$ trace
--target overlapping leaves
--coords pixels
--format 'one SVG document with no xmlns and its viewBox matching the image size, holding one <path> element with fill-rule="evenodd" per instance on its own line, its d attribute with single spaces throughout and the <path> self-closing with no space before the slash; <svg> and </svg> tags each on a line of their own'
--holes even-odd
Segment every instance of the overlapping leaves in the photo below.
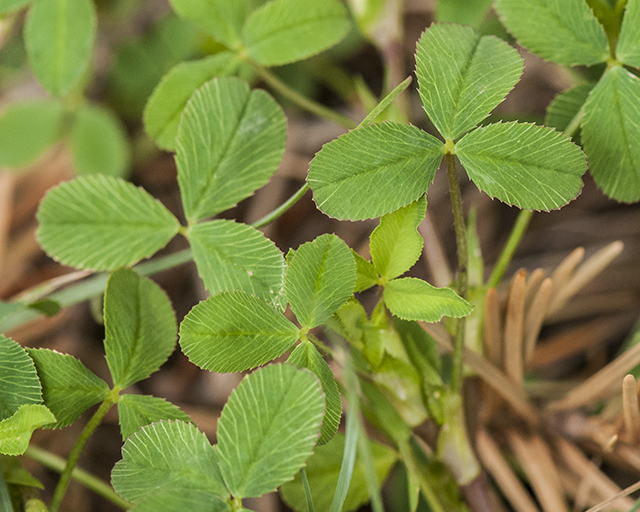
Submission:
<svg viewBox="0 0 640 512">
<path fill-rule="evenodd" d="M 153 506 L 168 500 L 167 510 L 229 510 L 228 501 L 230 493 L 235 498 L 258 496 L 271 491 L 291 479 L 310 455 L 319 435 L 323 409 L 323 395 L 317 379 L 308 371 L 298 369 L 291 365 L 272 365 L 257 371 L 243 380 L 230 397 L 224 408 L 218 424 L 218 446 L 212 446 L 204 435 L 192 425 L 178 421 L 163 421 L 144 427 L 126 441 L 122 451 L 123 457 L 116 465 L 112 473 L 112 483 L 117 493 L 136 504 L 136 510 L 154 510 Z M 208 507 L 191 508 L 199 502 Z"/>
</svg>

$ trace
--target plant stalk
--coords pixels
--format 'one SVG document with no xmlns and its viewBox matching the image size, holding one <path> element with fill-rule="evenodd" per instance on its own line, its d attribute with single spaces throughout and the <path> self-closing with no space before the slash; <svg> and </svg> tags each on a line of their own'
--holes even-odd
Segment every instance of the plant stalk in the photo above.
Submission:
<svg viewBox="0 0 640 512">
<path fill-rule="evenodd" d="M 451 152 L 445 152 L 445 160 L 449 182 L 449 188 L 456 235 L 458 262 L 458 269 L 457 292 L 463 299 L 467 299 L 468 261 L 468 255 L 466 231 L 466 225 L 464 217 L 460 185 L 456 167 L 455 154 Z M 453 393 L 460 393 L 462 386 L 463 362 L 465 318 L 460 318 L 456 320 L 451 386 Z"/>
<path fill-rule="evenodd" d="M 495 287 L 499 284 L 519 245 L 527 229 L 533 214 L 532 210 L 520 210 L 520 211 L 506 244 L 502 251 L 489 279 L 487 283 L 487 288 Z"/>
<path fill-rule="evenodd" d="M 52 501 L 49 507 L 50 512 L 57 512 L 68 487 L 71 477 L 73 471 L 76 466 L 82 451 L 86 443 L 102 420 L 114 404 L 118 403 L 119 397 L 119 389 L 114 387 L 110 392 L 82 431 L 70 454 L 63 472 L 59 481 L 55 489 Z"/>
<path fill-rule="evenodd" d="M 71 474 L 71 478 L 75 480 L 90 490 L 124 510 L 131 509 L 133 505 L 116 494 L 110 485 L 101 479 L 86 471 L 76 467 Z M 27 449 L 24 455 L 38 462 L 47 468 L 60 473 L 64 471 L 66 464 L 66 460 L 32 444 Z"/>
<path fill-rule="evenodd" d="M 358 125 L 353 120 L 330 109 L 302 95 L 287 85 L 268 69 L 249 59 L 247 61 L 254 72 L 270 86 L 288 99 L 302 108 L 318 116 L 334 122 L 342 126 L 347 129 L 353 129 Z"/>
<path fill-rule="evenodd" d="M 251 226 L 257 229 L 267 225 L 277 219 L 293 206 L 299 200 L 300 200 L 309 189 L 307 182 L 300 189 L 293 194 L 290 198 L 277 208 L 260 219 L 251 224 Z"/>
</svg>

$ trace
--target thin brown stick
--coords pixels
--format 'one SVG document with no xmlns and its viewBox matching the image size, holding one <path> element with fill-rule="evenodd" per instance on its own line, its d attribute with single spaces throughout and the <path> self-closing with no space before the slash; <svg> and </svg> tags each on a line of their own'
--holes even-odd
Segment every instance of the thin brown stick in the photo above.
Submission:
<svg viewBox="0 0 640 512">
<path fill-rule="evenodd" d="M 519 479 L 514 473 L 502 455 L 496 443 L 485 430 L 480 430 L 476 437 L 476 446 L 479 458 L 506 498 L 517 512 L 540 512 L 536 506 Z"/>
<path fill-rule="evenodd" d="M 548 408 L 555 411 L 573 409 L 592 404 L 597 400 L 614 391 L 619 385 L 620 380 L 633 368 L 640 363 L 640 343 L 632 347 L 591 377 L 586 380 L 575 388 L 560 400 L 549 404 Z"/>
<path fill-rule="evenodd" d="M 6 170 L 0 170 L 0 269 L 4 269 L 4 258 L 11 222 L 14 187 L 14 175 Z"/>
<path fill-rule="evenodd" d="M 562 307 L 566 302 L 590 281 L 601 272 L 622 252 L 624 245 L 621 241 L 616 241 L 601 249 L 594 254 L 579 267 L 560 289 L 554 289 L 554 296 L 553 301 L 549 307 L 549 313 L 556 311 Z"/>
<path fill-rule="evenodd" d="M 563 299 L 563 290 L 575 269 L 582 261 L 584 257 L 584 248 L 579 247 L 574 250 L 556 267 L 551 276 L 553 283 L 553 287 L 551 301 L 550 299 L 548 314 L 552 313 L 561 307 Z"/>
<path fill-rule="evenodd" d="M 487 356 L 490 362 L 500 369 L 504 369 L 502 350 L 502 338 L 500 316 L 500 309 L 497 292 L 497 288 L 490 288 L 487 292 L 485 298 L 485 310 L 484 314 L 485 318 L 485 345 Z"/>
<path fill-rule="evenodd" d="M 552 288 L 552 280 L 549 278 L 543 280 L 531 302 L 526 314 L 524 322 L 524 359 L 526 364 L 534 352 L 549 300 Z"/>
<path fill-rule="evenodd" d="M 626 436 L 626 440 L 629 444 L 636 445 L 640 437 L 640 412 L 638 408 L 638 400 L 637 385 L 634 375 L 628 374 L 623 378 L 622 387 L 622 392 L 623 414 Z"/>
<path fill-rule="evenodd" d="M 465 363 L 474 371 L 493 389 L 509 403 L 517 413 L 531 425 L 537 427 L 540 423 L 539 412 L 536 408 L 528 399 L 521 386 L 515 386 L 511 379 L 483 357 L 465 347 L 463 354 Z M 423 329 L 430 334 L 442 349 L 452 352 L 453 346 L 449 334 L 441 324 L 434 324 L 419 322 Z"/>
<path fill-rule="evenodd" d="M 599 496 L 601 500 L 608 499 L 620 493 L 621 489 L 611 480 L 592 462 L 583 455 L 581 451 L 568 441 L 558 437 L 556 445 L 558 449 L 557 453 L 568 468 L 582 478 L 587 480 L 592 485 L 593 489 Z M 621 497 L 614 501 L 615 506 L 622 510 L 628 510 L 633 506 L 633 502 L 630 498 Z"/>
<path fill-rule="evenodd" d="M 522 385 L 524 376 L 523 351 L 523 334 L 524 312 L 525 288 L 526 271 L 519 271 L 513 278 L 511 282 L 509 298 L 508 299 L 504 333 L 504 363 L 505 371 L 517 384 Z"/>
<path fill-rule="evenodd" d="M 513 429 L 508 436 L 510 445 L 528 477 L 538 501 L 545 512 L 558 512 L 567 511 L 568 507 L 564 499 L 557 472 L 547 445 L 538 437 L 526 438 Z"/>
<path fill-rule="evenodd" d="M 624 497 L 636 491 L 640 490 L 640 481 L 626 488 L 616 495 L 593 507 L 587 510 L 586 512 L 600 512 L 606 509 L 610 505 L 616 502 L 618 498 Z"/>
<path fill-rule="evenodd" d="M 529 309 L 534 298 L 537 293 L 539 288 L 541 284 L 545 278 L 545 273 L 543 269 L 538 268 L 531 273 L 527 281 L 525 295 L 525 309 Z"/>
</svg>

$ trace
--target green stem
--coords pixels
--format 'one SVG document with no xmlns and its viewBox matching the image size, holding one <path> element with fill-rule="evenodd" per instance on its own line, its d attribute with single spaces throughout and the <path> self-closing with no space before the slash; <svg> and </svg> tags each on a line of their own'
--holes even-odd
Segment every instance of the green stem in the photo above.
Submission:
<svg viewBox="0 0 640 512">
<path fill-rule="evenodd" d="M 0 510 L 9 512 L 13 512 L 13 506 L 7 485 L 3 475 L 2 467 L 0 465 Z"/>
<path fill-rule="evenodd" d="M 531 210 L 520 210 L 518 217 L 510 234 L 506 244 L 501 253 L 497 262 L 487 283 L 487 287 L 496 287 L 500 282 L 509 264 L 527 229 L 533 214 Z"/>
<path fill-rule="evenodd" d="M 585 114 L 584 103 L 579 110 L 569 123 L 563 132 L 567 137 L 573 137 L 579 128 Z"/>
<path fill-rule="evenodd" d="M 122 509 L 127 510 L 134 506 L 117 495 L 109 484 L 88 472 L 79 468 L 74 468 L 70 477 L 84 486 Z M 38 462 L 47 468 L 60 473 L 64 471 L 67 462 L 62 458 L 34 445 L 30 445 L 27 449 L 24 455 Z"/>
<path fill-rule="evenodd" d="M 308 512 L 315 512 L 313 501 L 309 484 L 305 468 L 304 467 L 300 469 L 300 474 L 301 480 L 305 494 L 307 505 Z"/>
<path fill-rule="evenodd" d="M 415 478 L 420 489 L 427 503 L 433 512 L 445 512 L 445 511 L 432 487 L 431 483 L 425 476 L 426 471 L 418 458 L 414 453 L 413 449 L 408 441 L 404 440 L 398 445 L 401 456 L 409 474 L 409 478 Z"/>
<path fill-rule="evenodd" d="M 334 122 L 348 129 L 353 129 L 358 125 L 353 120 L 330 109 L 314 101 L 307 98 L 296 91 L 283 82 L 273 73 L 268 69 L 249 59 L 248 63 L 256 74 L 270 86 L 291 101 L 307 111 Z"/>
<path fill-rule="evenodd" d="M 461 190 L 456 167 L 455 156 L 452 152 L 445 152 L 445 160 L 449 182 L 449 188 L 456 235 L 458 260 L 458 280 L 457 293 L 466 300 L 467 294 L 467 278 L 468 254 L 465 222 L 463 210 Z M 459 318 L 456 322 L 451 387 L 454 393 L 460 392 L 462 385 L 463 363 L 464 335 L 465 318 Z"/>
<path fill-rule="evenodd" d="M 84 446 L 104 417 L 114 404 L 118 402 L 120 389 L 114 388 L 110 392 L 82 431 L 70 454 L 63 472 L 59 481 L 55 489 L 51 504 L 49 508 L 50 512 L 57 512 L 68 487 L 72 473 L 78 461 Z"/>
<path fill-rule="evenodd" d="M 259 228 L 269 224 L 281 216 L 303 197 L 305 193 L 310 189 L 306 182 L 302 187 L 291 196 L 287 201 L 271 212 L 260 219 L 251 224 L 252 227 Z"/>
</svg>

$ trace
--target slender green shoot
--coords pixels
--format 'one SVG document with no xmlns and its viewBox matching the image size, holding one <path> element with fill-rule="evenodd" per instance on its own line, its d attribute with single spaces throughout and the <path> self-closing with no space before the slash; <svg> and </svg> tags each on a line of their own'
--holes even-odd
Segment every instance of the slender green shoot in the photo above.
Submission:
<svg viewBox="0 0 640 512">
<path fill-rule="evenodd" d="M 393 89 L 389 94 L 382 99 L 360 123 L 357 128 L 374 124 L 376 118 L 410 85 L 412 81 L 412 77 L 410 76 Z"/>
<path fill-rule="evenodd" d="M 270 86 L 291 101 L 300 107 L 320 117 L 334 122 L 347 129 L 354 129 L 357 125 L 355 122 L 346 116 L 340 114 L 300 94 L 282 81 L 273 73 L 269 69 L 251 60 L 247 61 L 255 73 Z"/>
<path fill-rule="evenodd" d="M 13 511 L 13 507 L 12 503 L 6 483 L 1 468 L 0 469 L 0 510 L 9 512 Z"/>
<path fill-rule="evenodd" d="M 367 436 L 361 427 L 358 439 L 358 453 L 361 459 L 364 470 L 366 481 L 370 499 L 370 504 L 373 512 L 384 512 L 384 507 L 382 501 L 379 482 L 376 475 L 374 461 L 369 442 Z"/>
<path fill-rule="evenodd" d="M 258 229 L 267 225 L 274 221 L 287 211 L 302 198 L 309 189 L 308 184 L 306 183 L 286 201 L 281 205 L 260 219 L 251 224 L 251 226 Z"/>
<path fill-rule="evenodd" d="M 127 510 L 133 507 L 133 505 L 116 494 L 112 489 L 111 485 L 92 474 L 82 469 L 75 467 L 71 474 L 71 478 L 90 490 L 122 509 Z M 38 462 L 48 469 L 61 473 L 65 470 L 66 460 L 50 452 L 31 444 L 27 449 L 24 455 Z"/>
<path fill-rule="evenodd" d="M 70 454 L 63 472 L 54 492 L 53 498 L 49 508 L 49 512 L 58 512 L 60 505 L 68 487 L 71 477 L 73 471 L 76 466 L 82 451 L 86 443 L 113 405 L 118 402 L 120 389 L 114 388 L 96 411 L 82 431 Z"/>
<path fill-rule="evenodd" d="M 533 214 L 532 210 L 520 210 L 520 211 L 512 230 L 487 283 L 487 287 L 496 287 L 501 281 L 507 268 L 525 233 Z"/>
<path fill-rule="evenodd" d="M 305 468 L 303 466 L 300 470 L 301 481 L 304 489 L 307 505 L 308 512 L 315 512 L 311 491 L 308 480 Z"/>
<path fill-rule="evenodd" d="M 357 380 L 348 354 L 346 354 L 344 368 L 348 400 L 350 408 L 347 414 L 346 425 L 346 433 L 345 444 L 342 463 L 336 488 L 333 500 L 331 505 L 330 512 L 342 512 L 344 502 L 346 498 L 355 464 L 360 426 L 360 412 Z"/>
<path fill-rule="evenodd" d="M 458 294 L 465 300 L 467 296 L 467 276 L 468 254 L 466 232 L 466 225 L 463 211 L 462 198 L 454 154 L 450 152 L 445 152 L 445 159 L 449 183 L 449 188 L 455 227 L 458 258 L 458 269 L 457 290 Z M 462 386 L 464 337 L 465 319 L 460 317 L 456 322 L 453 362 L 451 386 L 454 392 L 460 392 Z"/>
</svg>

